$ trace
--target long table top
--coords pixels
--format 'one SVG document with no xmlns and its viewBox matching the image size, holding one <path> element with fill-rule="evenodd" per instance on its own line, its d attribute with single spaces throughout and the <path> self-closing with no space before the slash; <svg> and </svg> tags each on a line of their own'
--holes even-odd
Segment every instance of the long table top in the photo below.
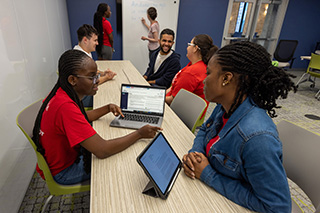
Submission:
<svg viewBox="0 0 320 213">
<path fill-rule="evenodd" d="M 141 139 L 125 150 L 117 154 L 105 159 L 99 159 L 93 155 L 92 160 L 91 185 L 90 212 L 152 212 L 250 212 L 250 211 L 234 203 L 218 193 L 199 180 L 193 180 L 187 177 L 182 170 L 179 175 L 166 201 L 142 194 L 142 191 L 149 181 L 148 178 L 136 161 L 136 158 L 145 147 L 152 139 Z M 109 103 L 120 105 L 120 91 L 121 83 L 143 84 L 149 85 L 132 64 L 130 61 L 97 61 L 99 70 L 105 70 L 108 68 L 117 73 L 117 78 L 100 85 L 97 93 L 94 97 L 94 109 Z M 162 124 L 163 133 L 181 160 L 191 147 L 195 136 L 175 114 L 167 104 L 165 110 L 164 120 Z M 114 118 L 111 112 L 98 120 L 93 122 L 93 126 L 99 135 L 105 139 L 111 139 L 123 136 L 135 130 L 111 127 L 109 125 Z"/>
</svg>

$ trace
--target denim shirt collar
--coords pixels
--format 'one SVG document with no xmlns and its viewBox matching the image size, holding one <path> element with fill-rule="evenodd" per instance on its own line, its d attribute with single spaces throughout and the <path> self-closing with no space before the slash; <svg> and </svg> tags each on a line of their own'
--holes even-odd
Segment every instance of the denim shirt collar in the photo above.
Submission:
<svg viewBox="0 0 320 213">
<path fill-rule="evenodd" d="M 234 112 L 230 117 L 227 122 L 223 129 L 221 130 L 219 134 L 218 134 L 220 138 L 223 138 L 232 128 L 238 124 L 241 119 L 255 107 L 257 107 L 257 105 L 253 102 L 252 98 L 248 97 L 241 103 L 241 104 Z M 224 111 L 222 111 L 222 115 L 218 115 L 222 117 Z"/>
</svg>

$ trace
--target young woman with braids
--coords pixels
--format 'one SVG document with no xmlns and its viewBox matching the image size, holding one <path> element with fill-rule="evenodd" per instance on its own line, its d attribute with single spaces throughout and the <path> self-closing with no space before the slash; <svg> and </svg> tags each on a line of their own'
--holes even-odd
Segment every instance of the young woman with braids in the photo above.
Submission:
<svg viewBox="0 0 320 213">
<path fill-rule="evenodd" d="M 97 30 L 99 34 L 98 37 L 98 43 L 100 43 L 96 46 L 96 50 L 98 55 L 98 59 L 101 60 L 111 60 L 113 55 L 114 50 L 113 45 L 113 33 L 112 35 L 113 30 L 111 25 L 109 21 L 106 19 L 111 17 L 111 10 L 109 5 L 105 3 L 100 3 L 97 8 L 97 10 L 95 14 L 94 15 L 94 26 Z"/>
<path fill-rule="evenodd" d="M 212 55 L 218 50 L 217 46 L 213 44 L 213 40 L 209 35 L 203 34 L 199 34 L 192 39 L 190 43 L 188 43 L 187 52 L 187 57 L 190 61 L 187 66 L 182 69 L 177 73 L 172 81 L 171 88 L 167 89 L 166 98 L 166 103 L 170 105 L 174 98 L 177 94 L 182 88 L 187 90 L 203 98 L 205 98 L 203 91 L 204 86 L 203 81 L 206 76 L 206 71 L 208 62 Z"/>
<path fill-rule="evenodd" d="M 73 184 L 81 182 L 90 178 L 91 152 L 99 158 L 104 158 L 124 150 L 136 141 L 142 138 L 153 138 L 159 128 L 147 125 L 136 131 L 120 138 L 109 140 L 105 140 L 99 136 L 89 123 L 110 112 L 116 115 L 122 114 L 121 109 L 117 106 L 113 104 L 109 104 L 94 110 L 85 112 L 81 99 L 87 95 L 93 95 L 98 91 L 99 73 L 97 76 L 97 66 L 93 59 L 83 52 L 78 50 L 68 50 L 59 58 L 59 78 L 56 84 L 44 101 L 37 116 L 33 132 L 33 140 L 37 146 L 37 150 L 44 156 L 47 162 L 55 181 L 61 184 Z M 37 167 L 39 174 L 44 178 L 42 171 Z"/>
<path fill-rule="evenodd" d="M 262 46 L 249 42 L 240 42 L 225 46 L 216 52 L 208 64 L 204 90 L 205 96 L 208 101 L 218 103 L 209 119 L 203 124 L 194 141 L 193 146 L 187 155 L 183 155 L 184 171 L 187 176 L 193 179 L 199 179 L 234 202 L 249 209 L 260 212 L 291 212 L 291 199 L 286 174 L 282 164 L 282 147 L 276 127 L 271 118 L 276 116 L 275 109 L 277 107 L 276 98 L 286 98 L 290 90 L 297 90 L 287 73 L 282 69 L 272 66 L 270 56 Z"/>
</svg>

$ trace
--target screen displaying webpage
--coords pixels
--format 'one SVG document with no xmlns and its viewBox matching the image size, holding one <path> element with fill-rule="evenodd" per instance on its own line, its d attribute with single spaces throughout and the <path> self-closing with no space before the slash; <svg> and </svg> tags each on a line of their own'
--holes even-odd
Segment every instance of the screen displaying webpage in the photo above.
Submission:
<svg viewBox="0 0 320 213">
<path fill-rule="evenodd" d="M 166 89 L 156 88 L 139 87 L 131 86 L 124 86 L 122 87 L 121 98 L 121 109 L 124 109 L 128 111 L 137 112 L 144 112 L 157 113 L 162 114 L 164 110 L 165 90 Z"/>
</svg>

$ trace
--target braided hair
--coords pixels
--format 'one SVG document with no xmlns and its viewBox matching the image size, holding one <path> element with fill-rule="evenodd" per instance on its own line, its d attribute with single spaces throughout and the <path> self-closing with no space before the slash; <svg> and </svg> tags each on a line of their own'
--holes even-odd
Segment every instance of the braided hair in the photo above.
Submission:
<svg viewBox="0 0 320 213">
<path fill-rule="evenodd" d="M 40 131 L 42 116 L 45 109 L 50 101 L 55 95 L 60 86 L 67 94 L 79 107 L 82 113 L 85 117 L 88 122 L 89 122 L 88 118 L 83 106 L 82 101 L 81 101 L 71 85 L 68 81 L 68 77 L 77 73 L 78 71 L 83 70 L 83 66 L 88 62 L 86 61 L 92 59 L 83 52 L 78 50 L 68 50 L 62 54 L 59 60 L 58 71 L 59 69 L 59 77 L 57 82 L 49 94 L 44 101 L 40 109 L 36 118 L 35 123 L 33 130 L 33 135 L 32 139 L 37 147 L 37 151 L 41 153 L 44 157 L 45 151 L 43 147 L 40 142 Z M 79 158 L 81 154 L 83 155 L 85 171 L 89 174 L 91 167 L 91 153 L 82 147 L 80 152 L 76 163 L 81 159 Z"/>
<path fill-rule="evenodd" d="M 218 47 L 217 46 L 213 44 L 213 40 L 209 35 L 205 34 L 200 34 L 196 36 L 195 35 L 193 42 L 193 43 L 199 47 L 200 52 L 202 59 L 203 62 L 207 65 L 210 59 L 218 49 Z"/>
<path fill-rule="evenodd" d="M 103 43 L 103 29 L 102 22 L 104 13 L 108 10 L 108 4 L 104 3 L 100 3 L 97 8 L 97 10 L 95 14 L 94 15 L 94 26 L 96 30 L 97 30 L 99 34 L 98 35 L 98 43 L 100 43 L 96 46 L 96 50 L 98 54 L 101 54 L 101 51 Z"/>
<path fill-rule="evenodd" d="M 276 99 L 280 97 L 284 99 L 287 98 L 288 92 L 292 89 L 295 93 L 297 89 L 290 77 L 296 77 L 286 73 L 284 69 L 273 66 L 270 59 L 271 57 L 264 47 L 260 45 L 246 41 L 228 44 L 217 51 L 214 57 L 222 68 L 222 71 L 235 73 L 239 76 L 237 89 L 235 99 L 227 115 L 229 118 L 241 103 L 245 95 L 250 96 L 258 106 L 266 110 L 271 118 L 276 117 L 275 108 L 280 108 L 276 103 Z"/>
</svg>

